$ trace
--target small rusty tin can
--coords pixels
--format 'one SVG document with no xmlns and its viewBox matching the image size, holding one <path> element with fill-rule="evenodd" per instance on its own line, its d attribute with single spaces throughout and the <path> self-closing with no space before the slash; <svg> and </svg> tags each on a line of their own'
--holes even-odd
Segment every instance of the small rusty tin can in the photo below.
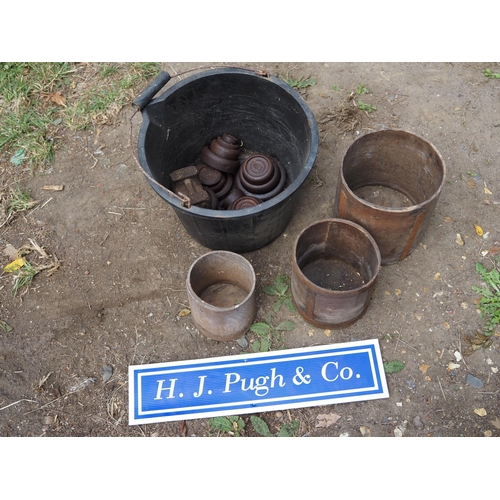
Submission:
<svg viewBox="0 0 500 500">
<path fill-rule="evenodd" d="M 394 264 L 408 256 L 416 247 L 429 227 L 432 215 L 445 182 L 446 168 L 443 158 L 431 143 L 415 134 L 402 130 L 389 130 L 368 133 L 354 141 L 348 149 L 342 161 L 333 212 L 334 217 L 343 218 L 356 222 L 368 230 L 378 244 L 382 259 L 382 265 Z"/>
<path fill-rule="evenodd" d="M 215 251 L 205 254 L 194 261 L 189 270 L 186 282 L 189 303 L 193 322 L 199 332 L 214 340 L 221 341 L 228 341 L 240 338 L 249 330 L 254 321 L 256 314 L 255 287 L 256 279 L 254 270 L 249 261 L 240 255 L 229 251 Z"/>
<path fill-rule="evenodd" d="M 314 222 L 303 230 L 296 239 L 292 260 L 291 288 L 293 301 L 298 311 L 307 322 L 319 328 L 342 328 L 354 323 L 365 313 L 369 305 L 381 263 L 381 256 L 374 239 L 364 228 L 353 222 L 335 218 Z"/>
</svg>

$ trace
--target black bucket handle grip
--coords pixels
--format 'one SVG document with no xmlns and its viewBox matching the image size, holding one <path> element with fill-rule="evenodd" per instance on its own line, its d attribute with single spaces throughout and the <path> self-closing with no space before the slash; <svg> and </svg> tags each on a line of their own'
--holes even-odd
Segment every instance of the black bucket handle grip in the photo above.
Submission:
<svg viewBox="0 0 500 500">
<path fill-rule="evenodd" d="M 139 109 L 141 111 L 146 107 L 154 96 L 168 83 L 171 78 L 170 74 L 166 71 L 162 71 L 149 85 L 133 102 Z"/>
</svg>

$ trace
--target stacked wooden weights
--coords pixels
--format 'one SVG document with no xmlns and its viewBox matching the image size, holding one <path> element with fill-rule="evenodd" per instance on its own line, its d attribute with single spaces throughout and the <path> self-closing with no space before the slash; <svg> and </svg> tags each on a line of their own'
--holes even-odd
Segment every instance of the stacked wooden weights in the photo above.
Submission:
<svg viewBox="0 0 500 500">
<path fill-rule="evenodd" d="M 215 210 L 236 210 L 254 207 L 262 202 L 270 199 L 284 190 L 287 178 L 286 171 L 278 160 L 269 156 L 259 153 L 245 154 L 242 148 L 242 143 L 237 138 L 230 134 L 224 133 L 202 149 L 199 162 L 194 165 L 175 170 L 170 175 L 173 185 L 173 189 L 177 194 L 189 197 L 192 205 Z"/>
</svg>

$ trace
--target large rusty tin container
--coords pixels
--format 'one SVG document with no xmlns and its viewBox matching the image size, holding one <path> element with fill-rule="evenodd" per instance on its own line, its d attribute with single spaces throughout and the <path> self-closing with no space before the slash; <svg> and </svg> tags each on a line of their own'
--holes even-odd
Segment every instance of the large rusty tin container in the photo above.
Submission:
<svg viewBox="0 0 500 500">
<path fill-rule="evenodd" d="M 292 297 L 297 310 L 308 323 L 321 328 L 338 328 L 347 326 L 358 320 L 367 310 L 381 263 L 381 255 L 373 238 L 364 228 L 353 222 L 342 219 L 328 219 L 315 222 L 304 229 L 296 239 L 292 261 L 292 274 L 291 283 Z"/>
<path fill-rule="evenodd" d="M 228 251 L 213 251 L 202 256 L 193 262 L 189 270 L 186 282 L 189 303 L 194 324 L 201 333 L 214 340 L 221 341 L 228 341 L 238 339 L 248 331 L 256 316 L 255 287 L 256 279 L 254 270 L 249 261 L 242 256 Z"/>
<path fill-rule="evenodd" d="M 344 218 L 355 222 L 367 229 L 376 241 L 380 251 L 383 265 L 393 264 L 403 259 L 411 253 L 421 240 L 430 224 L 432 215 L 445 181 L 446 171 L 445 163 L 441 155 L 430 142 L 412 133 L 402 130 L 382 130 L 369 133 L 355 140 L 346 153 L 342 162 L 333 213 L 334 217 Z"/>
</svg>

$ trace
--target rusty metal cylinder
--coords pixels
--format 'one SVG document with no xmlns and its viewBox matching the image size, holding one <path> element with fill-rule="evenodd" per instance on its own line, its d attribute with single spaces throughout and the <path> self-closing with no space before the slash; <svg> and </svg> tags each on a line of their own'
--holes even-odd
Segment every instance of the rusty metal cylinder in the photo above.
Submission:
<svg viewBox="0 0 500 500">
<path fill-rule="evenodd" d="M 381 264 L 381 256 L 375 241 L 367 231 L 357 224 L 347 220 L 334 218 L 317 221 L 308 226 L 300 233 L 295 242 L 292 264 L 291 288 L 293 301 L 298 311 L 307 322 L 320 328 L 340 328 L 348 326 L 358 320 L 367 311 Z"/>
<path fill-rule="evenodd" d="M 189 303 L 193 322 L 199 332 L 214 340 L 221 341 L 228 341 L 237 339 L 245 334 L 253 323 L 256 315 L 255 289 L 256 279 L 254 270 L 249 261 L 240 255 L 229 251 L 215 251 L 205 254 L 194 261 L 189 270 L 186 282 Z"/>
<path fill-rule="evenodd" d="M 394 264 L 408 256 L 418 245 L 430 225 L 432 215 L 445 182 L 446 172 L 445 163 L 441 155 L 431 143 L 415 134 L 402 130 L 383 130 L 369 133 L 355 140 L 348 149 L 342 161 L 333 212 L 334 217 L 343 218 L 353 221 L 367 229 L 376 241 L 380 251 L 383 265 Z"/>
</svg>

